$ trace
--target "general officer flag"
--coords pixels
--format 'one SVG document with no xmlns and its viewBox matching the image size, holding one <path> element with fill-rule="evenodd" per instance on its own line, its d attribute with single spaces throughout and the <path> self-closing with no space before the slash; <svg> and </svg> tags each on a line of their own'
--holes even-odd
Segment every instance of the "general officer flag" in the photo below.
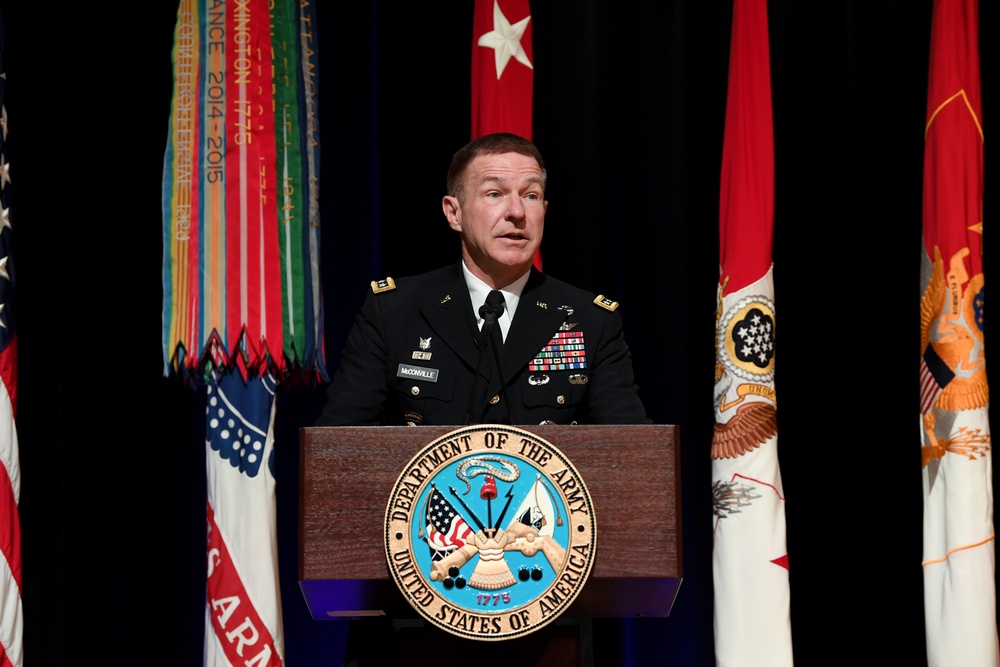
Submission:
<svg viewBox="0 0 1000 667">
<path fill-rule="evenodd" d="M 534 74 L 531 14 L 528 0 L 474 0 L 471 97 L 471 139 L 497 132 L 508 132 L 531 140 L 533 120 L 533 88 Z M 533 257 L 536 268 L 542 269 L 540 248 Z"/>
</svg>

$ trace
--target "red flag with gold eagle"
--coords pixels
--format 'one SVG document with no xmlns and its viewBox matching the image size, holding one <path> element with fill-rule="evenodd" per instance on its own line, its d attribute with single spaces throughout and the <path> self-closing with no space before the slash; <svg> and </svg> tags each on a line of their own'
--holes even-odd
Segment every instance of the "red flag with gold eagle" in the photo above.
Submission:
<svg viewBox="0 0 1000 667">
<path fill-rule="evenodd" d="M 977 0 L 935 0 L 933 7 L 924 160 L 921 285 L 920 415 L 924 502 L 923 561 L 926 639 L 929 666 L 1000 665 L 996 613 L 991 439 L 988 418 L 989 399 L 985 362 L 983 324 L 984 281 L 982 251 L 984 179 Z"/>
<path fill-rule="evenodd" d="M 734 0 L 720 199 L 720 282 L 718 287 L 717 356 L 714 399 L 716 424 L 712 445 L 714 516 L 713 575 L 716 664 L 772 667 L 792 664 L 789 575 L 785 533 L 784 496 L 778 459 L 775 390 L 775 313 L 772 265 L 774 201 L 774 157 L 768 26 L 766 0 Z"/>
</svg>

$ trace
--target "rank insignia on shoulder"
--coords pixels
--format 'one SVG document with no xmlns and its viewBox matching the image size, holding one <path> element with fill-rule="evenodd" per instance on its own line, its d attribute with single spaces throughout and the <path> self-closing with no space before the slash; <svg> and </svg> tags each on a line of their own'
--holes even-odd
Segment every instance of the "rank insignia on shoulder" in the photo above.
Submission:
<svg viewBox="0 0 1000 667">
<path fill-rule="evenodd" d="M 371 286 L 373 293 L 378 294 L 384 292 L 391 291 L 396 288 L 394 280 L 390 276 L 383 279 L 375 281 L 371 281 Z"/>
<path fill-rule="evenodd" d="M 615 311 L 619 305 L 619 303 L 603 295 L 598 295 L 595 299 L 593 303 L 611 312 Z"/>
</svg>

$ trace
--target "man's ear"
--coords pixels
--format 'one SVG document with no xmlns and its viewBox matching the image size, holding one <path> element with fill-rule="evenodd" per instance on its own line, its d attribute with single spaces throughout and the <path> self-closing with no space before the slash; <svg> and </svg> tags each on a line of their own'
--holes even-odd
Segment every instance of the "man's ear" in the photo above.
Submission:
<svg viewBox="0 0 1000 667">
<path fill-rule="evenodd" d="M 460 203 L 456 197 L 445 195 L 442 200 L 442 208 L 445 216 L 450 226 L 454 231 L 462 232 Z"/>
</svg>

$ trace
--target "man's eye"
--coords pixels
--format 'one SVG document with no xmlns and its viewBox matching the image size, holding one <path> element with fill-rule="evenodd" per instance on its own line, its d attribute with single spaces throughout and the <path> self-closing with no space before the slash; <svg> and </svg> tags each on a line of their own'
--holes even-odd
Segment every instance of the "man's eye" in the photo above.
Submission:
<svg viewBox="0 0 1000 667">
<path fill-rule="evenodd" d="M 538 194 L 534 193 L 528 193 L 526 196 L 527 199 L 532 200 L 537 200 L 540 198 Z"/>
<path fill-rule="evenodd" d="M 501 196 L 499 192 L 490 192 L 485 196 L 492 198 L 498 198 Z"/>
</svg>

